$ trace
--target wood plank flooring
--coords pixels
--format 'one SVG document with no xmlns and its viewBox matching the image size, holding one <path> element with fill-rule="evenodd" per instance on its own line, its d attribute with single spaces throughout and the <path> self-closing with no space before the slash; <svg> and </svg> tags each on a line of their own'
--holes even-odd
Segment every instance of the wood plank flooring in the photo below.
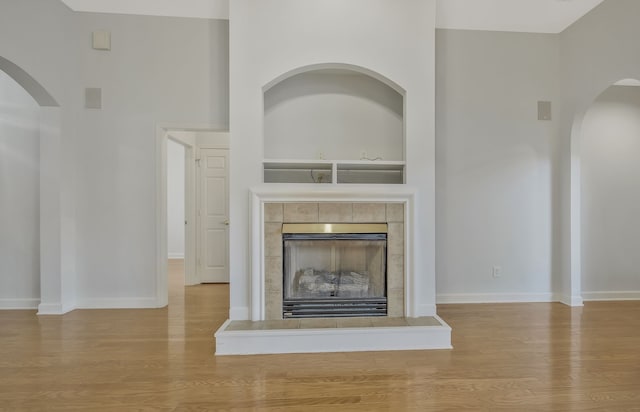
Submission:
<svg viewBox="0 0 640 412">
<path fill-rule="evenodd" d="M 180 278 L 172 276 L 169 308 L 149 310 L 78 310 L 63 316 L 36 316 L 35 311 L 0 311 L 0 411 L 261 411 L 265 410 L 302 411 L 640 411 L 640 302 L 587 303 L 584 308 L 570 308 L 560 304 L 441 305 L 438 314 L 453 327 L 453 350 L 252 356 L 242 357 L 214 357 L 213 332 L 226 320 L 228 309 L 228 285 L 180 286 Z"/>
</svg>

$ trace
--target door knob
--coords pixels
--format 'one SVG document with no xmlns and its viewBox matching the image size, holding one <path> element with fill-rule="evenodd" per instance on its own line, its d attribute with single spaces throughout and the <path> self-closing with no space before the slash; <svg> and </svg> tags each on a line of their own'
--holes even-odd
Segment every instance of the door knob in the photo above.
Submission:
<svg viewBox="0 0 640 412">
<path fill-rule="evenodd" d="M 229 220 L 227 219 L 223 221 L 224 225 L 229 226 Z"/>
</svg>

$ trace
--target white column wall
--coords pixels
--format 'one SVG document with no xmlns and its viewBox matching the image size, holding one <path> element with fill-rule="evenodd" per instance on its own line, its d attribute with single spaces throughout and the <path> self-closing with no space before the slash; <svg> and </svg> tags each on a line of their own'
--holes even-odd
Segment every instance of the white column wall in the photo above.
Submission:
<svg viewBox="0 0 640 412">
<path fill-rule="evenodd" d="M 417 312 L 409 315 L 435 314 L 435 245 L 434 204 L 435 182 L 434 172 L 435 22 L 435 0 L 411 0 L 400 2 L 389 0 L 271 0 L 267 1 L 235 0 L 230 5 L 230 78 L 231 101 L 230 110 L 231 136 L 231 224 L 230 229 L 231 319 L 245 319 L 249 317 L 250 295 L 249 277 L 251 265 L 250 258 L 249 188 L 262 182 L 263 138 L 263 87 L 276 78 L 295 69 L 314 64 L 341 63 L 364 67 L 390 79 L 405 90 L 405 138 L 407 169 L 407 183 L 418 188 L 415 248 L 417 257 L 413 268 L 418 274 L 414 290 Z"/>
</svg>

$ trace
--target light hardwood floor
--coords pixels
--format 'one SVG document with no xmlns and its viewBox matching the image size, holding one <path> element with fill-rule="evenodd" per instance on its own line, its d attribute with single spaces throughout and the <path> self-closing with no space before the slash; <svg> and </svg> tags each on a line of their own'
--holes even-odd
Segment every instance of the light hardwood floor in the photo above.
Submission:
<svg viewBox="0 0 640 412">
<path fill-rule="evenodd" d="M 362 411 L 640 411 L 640 302 L 589 303 L 583 308 L 571 308 L 558 304 L 441 305 L 438 312 L 453 328 L 453 350 L 252 356 L 242 357 L 214 357 L 213 331 L 227 318 L 228 285 L 180 286 L 181 278 L 172 275 L 169 307 L 155 310 L 78 310 L 63 316 L 36 316 L 35 311 L 0 311 L 0 411 L 205 411 L 209 410 Z"/>
</svg>

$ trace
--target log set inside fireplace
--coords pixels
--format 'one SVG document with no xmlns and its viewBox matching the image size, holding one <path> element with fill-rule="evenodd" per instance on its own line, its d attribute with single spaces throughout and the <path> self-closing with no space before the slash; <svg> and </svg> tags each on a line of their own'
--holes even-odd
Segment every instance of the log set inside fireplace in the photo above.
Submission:
<svg viewBox="0 0 640 412">
<path fill-rule="evenodd" d="M 283 229 L 283 318 L 328 317 L 387 316 L 386 269 L 386 247 L 387 241 L 386 224 L 366 225 L 351 224 L 347 225 L 333 225 L 329 224 L 292 226 L 288 223 Z M 286 229 L 297 233 L 286 233 Z"/>
</svg>

